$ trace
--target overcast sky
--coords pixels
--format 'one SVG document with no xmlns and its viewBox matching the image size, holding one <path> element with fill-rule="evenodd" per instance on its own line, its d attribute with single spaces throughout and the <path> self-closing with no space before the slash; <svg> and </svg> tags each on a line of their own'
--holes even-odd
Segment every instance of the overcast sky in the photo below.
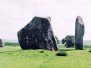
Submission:
<svg viewBox="0 0 91 68">
<path fill-rule="evenodd" d="M 85 32 L 84 39 L 87 40 L 91 40 L 91 0 L 0 0 L 0 38 L 5 39 L 17 39 L 17 32 L 22 28 L 28 23 L 29 23 L 34 16 L 41 16 L 46 17 L 44 16 L 48 17 L 47 16 L 49 17 L 50 16 L 52 21 L 51 24 L 55 35 L 56 35 L 61 39 L 65 37 L 67 35 L 74 35 L 75 33 L 75 20 L 77 16 L 81 16 L 84 22 L 85 26 Z"/>
</svg>

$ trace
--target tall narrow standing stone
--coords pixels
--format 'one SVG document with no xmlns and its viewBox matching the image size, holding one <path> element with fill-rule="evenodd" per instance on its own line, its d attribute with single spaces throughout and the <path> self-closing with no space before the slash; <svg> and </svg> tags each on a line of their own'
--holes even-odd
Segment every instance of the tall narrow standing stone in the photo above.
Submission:
<svg viewBox="0 0 91 68">
<path fill-rule="evenodd" d="M 84 24 L 81 17 L 79 15 L 76 19 L 75 30 L 75 49 L 78 50 L 83 50 L 83 42 L 84 30 Z"/>
</svg>

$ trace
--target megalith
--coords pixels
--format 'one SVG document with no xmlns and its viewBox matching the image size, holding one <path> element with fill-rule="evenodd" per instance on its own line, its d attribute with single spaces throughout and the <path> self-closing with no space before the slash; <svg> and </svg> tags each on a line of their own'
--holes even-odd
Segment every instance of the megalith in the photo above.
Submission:
<svg viewBox="0 0 91 68">
<path fill-rule="evenodd" d="M 50 21 L 50 17 L 46 18 L 38 17 L 34 17 L 31 22 L 30 22 L 23 28 L 17 33 L 18 37 L 19 45 L 20 43 L 21 48 L 25 50 L 30 49 L 42 49 L 49 50 L 53 50 L 57 51 L 58 49 L 56 41 L 54 37 L 53 31 L 52 30 Z"/>
<path fill-rule="evenodd" d="M 84 28 L 85 28 L 84 25 L 82 18 L 79 16 L 76 18 L 75 29 L 75 49 L 78 50 L 83 50 L 83 41 L 84 31 L 85 33 Z"/>
<path fill-rule="evenodd" d="M 4 46 L 3 43 L 2 39 L 0 39 L 0 47 L 3 47 Z"/>
</svg>

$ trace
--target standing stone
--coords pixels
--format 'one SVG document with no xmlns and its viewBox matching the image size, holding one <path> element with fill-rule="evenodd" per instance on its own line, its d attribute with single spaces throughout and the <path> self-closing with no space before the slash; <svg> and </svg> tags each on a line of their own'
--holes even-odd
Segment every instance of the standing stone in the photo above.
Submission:
<svg viewBox="0 0 91 68">
<path fill-rule="evenodd" d="M 54 37 L 53 31 L 52 30 L 51 25 L 49 19 L 50 21 L 50 17 L 46 18 L 36 17 L 34 17 L 30 23 L 29 23 L 23 28 L 18 32 L 18 37 L 19 43 L 22 49 L 26 50 L 27 49 L 42 49 L 49 50 L 53 50 L 57 51 L 58 49 L 55 38 Z"/>
<path fill-rule="evenodd" d="M 0 47 L 3 47 L 3 42 L 1 38 L 0 41 Z"/>
<path fill-rule="evenodd" d="M 75 30 L 75 49 L 78 50 L 83 50 L 83 42 L 84 30 L 84 24 L 81 17 L 79 15 L 76 19 Z"/>
</svg>

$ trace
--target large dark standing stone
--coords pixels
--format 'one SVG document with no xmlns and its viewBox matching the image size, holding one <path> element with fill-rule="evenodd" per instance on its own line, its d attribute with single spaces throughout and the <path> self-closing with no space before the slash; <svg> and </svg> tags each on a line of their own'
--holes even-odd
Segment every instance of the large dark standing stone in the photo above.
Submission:
<svg viewBox="0 0 91 68">
<path fill-rule="evenodd" d="M 84 24 L 81 17 L 79 15 L 76 20 L 75 31 L 75 49 L 79 50 L 83 50 L 83 42 L 84 30 Z"/>
<path fill-rule="evenodd" d="M 30 23 L 28 24 L 18 32 L 18 37 L 19 43 L 22 49 L 42 49 L 49 50 L 53 50 L 57 51 L 58 50 L 56 42 L 54 36 L 51 26 L 50 21 L 49 22 L 50 18 L 46 18 L 34 17 Z"/>
</svg>

